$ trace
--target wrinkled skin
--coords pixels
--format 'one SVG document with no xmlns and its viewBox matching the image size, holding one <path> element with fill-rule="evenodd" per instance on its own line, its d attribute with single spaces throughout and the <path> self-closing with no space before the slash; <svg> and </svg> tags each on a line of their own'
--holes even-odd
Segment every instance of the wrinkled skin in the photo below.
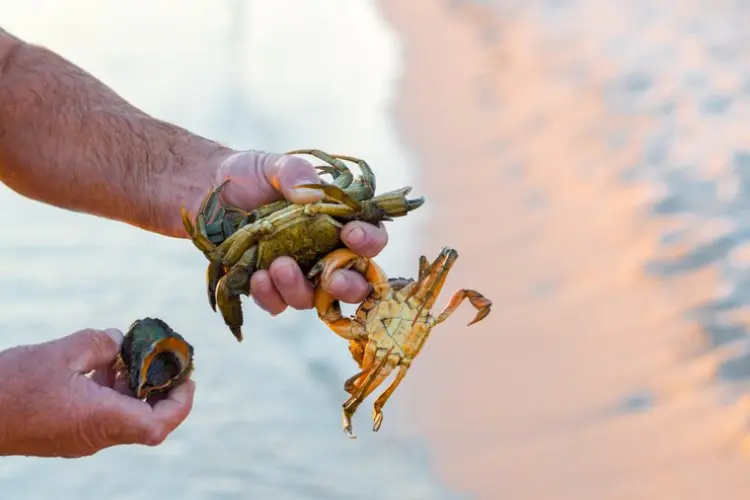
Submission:
<svg viewBox="0 0 750 500">
<path fill-rule="evenodd" d="M 130 397 L 125 380 L 115 377 L 113 366 L 124 335 L 119 330 L 110 329 L 105 332 L 97 330 L 83 330 L 57 340 L 34 345 L 16 347 L 0 352 L 0 378 L 3 382 L 0 393 L 0 456 L 19 455 L 74 458 L 92 455 L 108 447 L 124 444 L 159 445 L 188 415 L 192 408 L 195 385 L 191 379 L 170 392 L 167 398 L 153 404 Z"/>
<path fill-rule="evenodd" d="M 343 389 L 352 396 L 343 404 L 342 416 L 344 431 L 353 438 L 351 419 L 361 403 L 385 381 L 394 369 L 399 370 L 392 383 L 373 403 L 373 431 L 379 431 L 383 418 L 382 409 L 404 378 L 415 357 L 419 354 L 433 328 L 448 319 L 466 298 L 478 312 L 469 325 L 479 322 L 490 313 L 492 302 L 474 289 L 460 289 L 454 293 L 445 309 L 438 316 L 432 316 L 429 311 L 435 302 L 459 253 L 446 246 L 433 263 L 429 264 L 425 256 L 419 257 L 419 279 L 394 278 L 388 279 L 382 269 L 371 259 L 361 257 L 346 249 L 338 250 L 325 257 L 319 264 L 323 277 L 338 269 L 352 268 L 358 271 L 371 283 L 373 290 L 369 297 L 361 304 L 352 318 L 343 318 L 339 302 L 322 288 L 316 290 L 315 304 L 319 317 L 334 332 L 349 342 L 349 350 L 361 370 L 345 382 Z"/>
</svg>

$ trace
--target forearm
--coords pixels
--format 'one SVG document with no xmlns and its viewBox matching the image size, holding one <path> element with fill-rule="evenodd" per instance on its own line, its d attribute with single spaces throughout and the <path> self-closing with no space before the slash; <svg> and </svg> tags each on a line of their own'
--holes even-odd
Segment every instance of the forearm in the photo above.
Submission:
<svg viewBox="0 0 750 500">
<path fill-rule="evenodd" d="M 68 209 L 118 220 L 171 235 L 183 235 L 179 220 L 179 207 L 199 198 L 213 179 L 217 162 L 231 151 L 216 143 L 154 118 L 135 108 L 102 83 L 78 67 L 44 48 L 16 41 L 0 30 L 0 180 L 18 193 L 33 199 Z"/>
</svg>

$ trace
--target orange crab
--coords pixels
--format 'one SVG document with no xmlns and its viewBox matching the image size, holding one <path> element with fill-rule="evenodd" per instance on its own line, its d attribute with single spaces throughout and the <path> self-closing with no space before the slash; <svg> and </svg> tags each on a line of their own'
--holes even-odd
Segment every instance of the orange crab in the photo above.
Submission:
<svg viewBox="0 0 750 500">
<path fill-rule="evenodd" d="M 485 318 L 490 312 L 492 302 L 474 289 L 461 289 L 454 293 L 445 309 L 435 318 L 430 312 L 458 255 L 456 250 L 445 246 L 435 261 L 429 265 L 426 256 L 420 256 L 418 279 L 396 278 L 388 279 L 382 269 L 371 259 L 357 255 L 348 249 L 336 250 L 317 263 L 314 270 L 321 272 L 321 280 L 328 280 L 334 270 L 345 268 L 354 269 L 361 273 L 373 287 L 372 292 L 358 308 L 353 317 L 343 318 L 339 302 L 319 286 L 315 292 L 315 306 L 319 316 L 336 334 L 349 341 L 349 350 L 361 370 L 345 382 L 344 390 L 351 395 L 343 405 L 343 429 L 353 439 L 351 419 L 359 406 L 389 376 L 393 369 L 398 368 L 398 372 L 392 383 L 374 402 L 373 417 L 373 431 L 379 431 L 383 418 L 382 409 L 404 378 L 413 360 L 422 349 L 433 327 L 444 322 L 466 298 L 478 311 L 469 326 Z"/>
</svg>

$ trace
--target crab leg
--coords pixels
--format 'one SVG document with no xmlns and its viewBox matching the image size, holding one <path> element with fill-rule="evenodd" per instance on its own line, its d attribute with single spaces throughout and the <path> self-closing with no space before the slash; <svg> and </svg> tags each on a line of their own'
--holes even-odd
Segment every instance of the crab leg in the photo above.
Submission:
<svg viewBox="0 0 750 500">
<path fill-rule="evenodd" d="M 419 270 L 418 281 L 422 281 L 426 276 L 429 271 L 429 264 L 426 256 L 422 255 L 419 260 Z"/>
<path fill-rule="evenodd" d="M 211 225 L 224 216 L 221 208 L 218 214 L 215 214 L 219 201 L 219 195 L 228 182 L 227 179 L 209 192 L 204 198 L 198 211 L 195 225 L 194 226 L 185 206 L 181 207 L 182 222 L 187 234 L 191 237 L 196 247 L 204 253 L 210 259 L 209 254 L 214 250 L 214 246 L 210 241 L 208 237 L 206 218 L 210 219 L 208 224 Z"/>
<path fill-rule="evenodd" d="M 339 217 L 343 218 L 355 216 L 356 212 L 350 207 L 345 205 L 321 202 L 322 203 L 317 203 L 306 205 L 304 211 L 306 215 L 325 214 L 335 217 Z"/>
<path fill-rule="evenodd" d="M 408 294 L 406 299 L 409 304 L 417 308 L 417 312 L 415 316 L 415 320 L 421 316 L 423 310 L 430 310 L 436 301 L 442 288 L 444 285 L 450 270 L 458 257 L 457 251 L 448 247 L 444 247 L 439 255 L 416 285 L 408 287 Z M 402 293 L 407 292 L 406 288 Z"/>
<path fill-rule="evenodd" d="M 440 313 L 435 322 L 436 325 L 441 323 L 447 319 L 457 309 L 464 299 L 469 299 L 471 305 L 475 307 L 478 311 L 475 317 L 468 325 L 469 326 L 482 320 L 490 313 L 492 302 L 477 291 L 468 289 L 461 289 L 454 293 L 445 309 Z"/>
<path fill-rule="evenodd" d="M 228 273 L 219 280 L 216 287 L 216 298 L 218 307 L 227 326 L 238 341 L 243 341 L 243 336 L 241 328 L 243 324 L 243 316 L 241 305 L 240 295 L 249 295 L 250 291 L 249 286 L 250 277 L 255 267 L 257 255 L 257 248 L 252 246 L 242 257 L 235 266 L 230 269 Z"/>
<path fill-rule="evenodd" d="M 377 432 L 381 426 L 383 419 L 382 409 L 388 400 L 398 387 L 406 375 L 410 366 L 410 363 L 408 364 L 403 361 L 399 368 L 399 370 L 395 378 L 389 386 L 376 400 L 373 407 L 373 431 Z"/>
<path fill-rule="evenodd" d="M 272 216 L 254 223 L 244 226 L 238 230 L 218 247 L 218 252 L 223 253 L 222 264 L 227 267 L 230 267 L 236 264 L 244 253 L 259 241 L 262 236 L 270 234 L 274 231 L 274 217 Z"/>
<path fill-rule="evenodd" d="M 328 174 L 332 176 L 333 180 L 333 184 L 343 189 L 347 189 L 353 181 L 353 176 L 347 168 L 347 173 L 343 173 L 338 169 L 331 166 L 317 166 L 316 169 L 320 174 Z"/>
<path fill-rule="evenodd" d="M 325 155 L 334 160 L 335 159 L 349 161 L 357 164 L 363 175 L 361 185 L 365 188 L 364 197 L 368 198 L 372 196 L 376 188 L 375 176 L 373 171 L 369 166 L 367 162 L 359 158 L 345 155 L 331 154 L 333 155 Z M 331 161 L 316 155 L 319 158 L 332 163 Z"/>
<path fill-rule="evenodd" d="M 210 261 L 207 267 L 206 276 L 207 290 L 208 300 L 213 311 L 216 312 L 216 290 L 218 282 L 225 274 L 225 269 L 220 261 Z"/>
<path fill-rule="evenodd" d="M 364 369 L 347 379 L 344 384 L 344 390 L 351 395 L 353 395 L 354 391 L 358 389 L 356 382 L 365 375 L 369 373 L 370 369 Z"/>
<path fill-rule="evenodd" d="M 315 279 L 319 277 L 319 282 L 330 280 L 332 274 L 335 270 L 342 269 L 355 268 L 373 286 L 375 297 L 387 292 L 388 280 L 383 270 L 371 259 L 361 256 L 348 249 L 344 248 L 333 251 L 317 263 L 308 274 L 308 279 Z M 322 286 L 318 285 L 315 289 L 314 304 L 319 317 L 333 331 L 346 340 L 355 340 L 364 335 L 364 330 L 361 324 L 347 317 L 343 317 L 339 301 L 326 291 Z"/>
<path fill-rule="evenodd" d="M 391 346 L 378 363 L 369 370 L 366 377 L 362 383 L 358 388 L 357 393 L 352 395 L 342 406 L 342 421 L 344 430 L 351 439 L 356 437 L 352 432 L 352 426 L 351 419 L 354 414 L 363 401 L 389 376 L 392 370 L 391 366 L 386 364 L 395 346 Z"/>
<path fill-rule="evenodd" d="M 221 217 L 219 216 L 214 216 L 217 206 L 219 206 L 219 197 L 221 192 L 229 181 L 229 179 L 226 179 L 208 193 L 204 198 L 199 209 L 199 213 L 213 221 Z"/>
<path fill-rule="evenodd" d="M 330 184 L 322 184 L 313 183 L 309 184 L 301 184 L 294 187 L 297 188 L 302 188 L 322 191 L 326 196 L 347 206 L 353 211 L 358 212 L 362 210 L 362 206 L 360 202 L 351 196 L 345 191 L 336 185 Z"/>
<path fill-rule="evenodd" d="M 351 217 L 358 216 L 363 220 L 372 222 L 381 221 L 391 221 L 395 217 L 405 216 L 411 211 L 422 206 L 425 201 L 423 197 L 407 200 L 406 195 L 411 191 L 411 187 L 406 187 L 379 195 L 373 198 L 363 198 L 361 202 L 352 194 L 351 190 L 344 191 L 334 185 L 314 184 L 304 184 L 295 187 L 320 190 L 329 198 L 340 203 L 341 205 L 330 204 L 324 201 L 316 202 L 306 205 L 306 213 L 326 213 L 335 217 Z"/>
<path fill-rule="evenodd" d="M 324 167 L 319 169 L 327 171 L 330 168 L 337 171 L 341 175 L 333 177 L 335 178 L 334 184 L 342 188 L 349 187 L 354 178 L 350 170 L 339 158 L 343 158 L 337 155 L 331 155 L 316 149 L 302 149 L 290 151 L 284 154 L 291 155 L 296 154 L 309 155 L 313 156 L 330 164 L 333 167 Z"/>
<path fill-rule="evenodd" d="M 366 161 L 355 157 L 343 155 L 325 153 L 319 150 L 294 150 L 286 154 L 308 154 L 327 162 L 332 165 L 334 169 L 341 171 L 345 170 L 344 174 L 349 176 L 346 183 L 340 182 L 335 178 L 334 184 L 345 189 L 357 199 L 367 199 L 372 198 L 376 189 L 376 179 L 373 171 Z M 352 183 L 353 178 L 350 171 L 341 160 L 350 161 L 357 164 L 363 175 L 358 178 L 356 182 Z M 320 170 L 330 172 L 330 167 L 324 167 Z"/>
<path fill-rule="evenodd" d="M 381 267 L 371 259 L 359 255 L 347 248 L 341 248 L 330 253 L 315 265 L 309 274 L 314 275 L 320 273 L 320 279 L 327 282 L 332 276 L 333 272 L 339 269 L 347 269 L 354 268 L 375 288 L 374 292 L 379 299 L 388 288 L 388 279 L 385 273 Z"/>
<path fill-rule="evenodd" d="M 238 341 L 242 341 L 243 337 L 241 326 L 243 323 L 243 314 L 239 295 L 232 295 L 226 282 L 226 276 L 219 281 L 217 288 L 217 303 L 225 323 Z"/>
<path fill-rule="evenodd" d="M 203 215 L 199 214 L 196 219 L 196 225 L 193 224 L 187 211 L 184 206 L 181 209 L 181 214 L 183 225 L 187 233 L 190 237 L 193 243 L 209 260 L 213 260 L 214 252 L 216 248 L 212 242 L 208 238 L 204 231 L 201 231 L 201 227 L 205 228 L 205 224 Z"/>
<path fill-rule="evenodd" d="M 227 210 L 240 213 L 247 218 L 248 222 L 251 223 L 256 221 L 285 208 L 293 203 L 287 200 L 280 200 L 275 202 L 269 203 L 249 212 L 233 207 L 227 207 Z"/>
<path fill-rule="evenodd" d="M 376 196 L 371 199 L 366 199 L 362 204 L 366 206 L 363 211 L 366 213 L 374 208 L 376 212 L 385 212 L 388 218 L 384 220 L 389 220 L 393 217 L 399 217 L 404 216 L 423 205 L 425 200 L 424 197 L 409 199 L 405 198 L 412 190 L 411 186 L 407 186 L 402 188 L 381 194 Z"/>
</svg>

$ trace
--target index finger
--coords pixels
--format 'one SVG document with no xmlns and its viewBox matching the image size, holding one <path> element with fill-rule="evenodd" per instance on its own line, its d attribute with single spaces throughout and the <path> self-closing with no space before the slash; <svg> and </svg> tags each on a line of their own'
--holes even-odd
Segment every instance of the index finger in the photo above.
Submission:
<svg viewBox="0 0 750 500">
<path fill-rule="evenodd" d="M 365 257 L 375 257 L 384 249 L 388 241 L 388 234 L 382 223 L 377 226 L 367 222 L 361 221 L 354 221 L 346 224 L 341 232 L 341 240 L 354 252 Z"/>
</svg>

